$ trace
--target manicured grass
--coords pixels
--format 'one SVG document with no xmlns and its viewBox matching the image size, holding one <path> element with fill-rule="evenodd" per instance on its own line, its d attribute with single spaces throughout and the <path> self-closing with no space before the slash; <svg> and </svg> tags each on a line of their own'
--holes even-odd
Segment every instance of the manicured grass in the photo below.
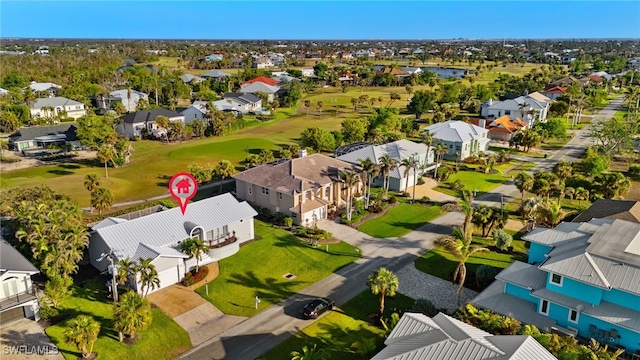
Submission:
<svg viewBox="0 0 640 360">
<path fill-rule="evenodd" d="M 389 209 L 385 215 L 368 221 L 358 227 L 359 230 L 373 237 L 383 238 L 400 237 L 436 218 L 441 215 L 439 206 L 427 206 L 420 204 L 414 204 L 402 203 L 390 209 Z"/>
<path fill-rule="evenodd" d="M 334 310 L 258 358 L 262 360 L 274 360 L 289 359 L 291 351 L 301 351 L 303 346 L 311 347 L 315 344 L 327 352 L 331 360 L 336 360 L 360 358 L 369 358 L 382 348 L 385 335 L 384 329 L 373 325 L 368 321 L 368 315 L 376 313 L 378 306 L 378 297 L 366 290 L 339 308 L 335 308 Z M 408 310 L 412 307 L 414 300 L 401 294 L 397 293 L 395 297 L 387 297 L 385 301 L 385 317 L 389 317 L 393 309 L 397 309 L 402 312 Z M 358 353 L 350 348 L 354 342 L 373 341 L 376 345 L 376 352 L 365 354 Z"/>
<path fill-rule="evenodd" d="M 321 246 L 317 248 L 312 247 L 287 231 L 259 221 L 255 221 L 255 232 L 260 240 L 244 245 L 237 254 L 220 261 L 220 275 L 209 284 L 209 296 L 205 295 L 205 286 L 200 287 L 197 292 L 227 315 L 251 316 L 288 297 L 300 290 L 324 278 L 332 273 L 356 260 L 359 256 L 355 247 L 343 242 Z M 291 272 L 297 278 L 289 280 L 282 276 Z M 255 309 L 255 296 L 260 297 L 259 309 Z"/>
<path fill-rule="evenodd" d="M 480 265 L 488 265 L 500 270 L 506 268 L 513 262 L 517 260 L 522 261 L 526 261 L 525 248 L 525 242 L 521 240 L 513 240 L 512 245 L 514 251 L 510 253 L 500 253 L 492 251 L 487 253 L 477 253 L 471 256 L 466 264 L 467 270 L 467 281 L 474 281 L 473 274 Z M 417 269 L 424 272 L 441 278 L 448 281 L 452 280 L 452 275 L 458 263 L 453 256 L 444 249 L 440 247 L 435 247 L 416 260 L 415 265 Z M 478 237 L 473 237 L 473 244 L 484 247 L 494 246 L 494 241 L 490 238 L 487 239 Z"/>
<path fill-rule="evenodd" d="M 528 152 L 521 151 L 517 151 L 516 152 L 514 148 L 509 148 L 498 146 L 489 146 L 489 151 L 499 152 L 503 150 L 509 151 L 513 151 L 512 152 L 511 154 L 520 156 L 524 156 L 532 158 L 544 158 L 545 154 L 546 153 L 532 151 Z"/>
<path fill-rule="evenodd" d="M 449 185 L 459 179 L 465 185 L 464 189 L 472 191 L 477 190 L 476 197 L 485 194 L 498 186 L 512 179 L 518 172 L 527 170 L 536 165 L 531 162 L 524 162 L 512 160 L 512 162 L 493 167 L 498 172 L 491 174 L 486 174 L 482 172 L 476 171 L 477 165 L 466 165 L 472 170 L 462 170 L 451 175 L 446 182 L 446 184 L 442 184 L 436 187 L 436 190 L 452 196 L 459 196 L 459 192 L 451 189 Z"/>
<path fill-rule="evenodd" d="M 568 136 L 564 138 L 555 138 L 547 139 L 544 143 L 540 145 L 540 149 L 541 148 L 545 150 L 555 150 L 559 149 L 563 147 L 570 141 L 572 137 Z"/>
<path fill-rule="evenodd" d="M 134 346 L 130 346 L 118 341 L 118 333 L 112 329 L 112 316 L 113 306 L 111 302 L 107 300 L 102 281 L 96 279 L 95 281 L 88 281 L 79 286 L 73 286 L 74 295 L 65 300 L 62 307 L 64 311 L 70 314 L 67 319 L 46 329 L 46 333 L 60 350 L 66 359 L 75 359 L 82 354 L 74 346 L 66 343 L 64 336 L 65 325 L 67 321 L 78 315 L 90 315 L 101 324 L 100 335 L 94 345 L 93 352 L 98 353 L 100 359 L 171 359 L 190 348 L 191 344 L 188 333 L 158 308 L 152 309 L 153 320 L 149 328 L 138 333 L 138 339 Z"/>
</svg>

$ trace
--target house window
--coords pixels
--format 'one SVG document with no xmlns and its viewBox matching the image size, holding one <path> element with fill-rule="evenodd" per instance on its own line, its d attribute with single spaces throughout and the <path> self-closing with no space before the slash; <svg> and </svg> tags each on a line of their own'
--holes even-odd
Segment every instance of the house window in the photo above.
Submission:
<svg viewBox="0 0 640 360">
<path fill-rule="evenodd" d="M 563 280 L 562 276 L 557 274 L 552 274 L 551 279 L 551 283 L 561 286 L 562 286 Z"/>
<path fill-rule="evenodd" d="M 293 218 L 297 218 L 297 213 L 291 213 L 291 217 Z"/>
<path fill-rule="evenodd" d="M 324 193 L 325 198 L 329 198 L 330 194 L 330 187 L 326 187 Z"/>
<path fill-rule="evenodd" d="M 306 191 L 305 194 L 305 199 L 310 199 L 310 195 L 311 191 Z"/>
<path fill-rule="evenodd" d="M 510 115 L 511 113 L 511 111 L 509 110 L 505 110 L 505 115 Z"/>
<path fill-rule="evenodd" d="M 263 187 L 262 186 L 262 190 L 261 190 L 263 195 L 267 195 L 269 194 L 269 190 L 267 188 Z"/>
<path fill-rule="evenodd" d="M 279 200 L 282 200 L 283 196 L 282 197 L 282 193 L 278 193 L 278 196 Z"/>
<path fill-rule="evenodd" d="M 569 313 L 569 317 L 568 320 L 574 323 L 578 323 L 578 319 L 579 315 L 578 311 L 573 309 L 570 309 Z"/>
<path fill-rule="evenodd" d="M 546 300 L 542 300 L 540 308 L 540 312 L 541 314 L 548 315 L 549 311 L 549 302 Z"/>
<path fill-rule="evenodd" d="M 246 189 L 248 190 L 248 194 L 251 195 L 252 195 L 252 186 L 250 186 Z"/>
</svg>

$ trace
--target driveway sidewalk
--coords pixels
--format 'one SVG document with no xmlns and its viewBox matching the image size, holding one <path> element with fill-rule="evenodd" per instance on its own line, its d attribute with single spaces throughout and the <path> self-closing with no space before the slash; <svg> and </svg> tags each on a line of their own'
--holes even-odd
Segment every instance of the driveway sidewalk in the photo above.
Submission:
<svg viewBox="0 0 640 360">
<path fill-rule="evenodd" d="M 64 357 L 46 334 L 41 324 L 29 319 L 22 319 L 0 327 L 0 342 L 2 349 L 0 349 L 0 358 L 3 360 L 27 360 L 31 359 L 54 360 L 64 360 Z"/>
</svg>

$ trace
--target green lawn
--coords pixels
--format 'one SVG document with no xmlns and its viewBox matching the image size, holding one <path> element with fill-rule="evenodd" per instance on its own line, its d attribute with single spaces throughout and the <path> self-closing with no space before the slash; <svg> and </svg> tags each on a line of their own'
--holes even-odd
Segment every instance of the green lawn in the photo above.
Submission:
<svg viewBox="0 0 640 360">
<path fill-rule="evenodd" d="M 197 292 L 226 314 L 245 316 L 251 316 L 288 297 L 322 279 L 339 269 L 355 261 L 359 256 L 355 247 L 343 242 L 328 245 L 328 254 L 325 244 L 315 249 L 290 233 L 274 226 L 255 220 L 255 233 L 261 239 L 243 246 L 239 252 L 233 256 L 220 261 L 220 275 L 209 284 L 209 296 L 205 295 L 205 286 L 200 287 Z M 286 273 L 292 273 L 297 277 L 291 280 L 283 277 Z M 255 308 L 255 296 L 259 297 L 261 301 L 257 310 Z"/>
<path fill-rule="evenodd" d="M 436 218 L 441 215 L 439 206 L 427 206 L 420 204 L 414 204 L 402 203 L 387 211 L 385 215 L 368 221 L 358 227 L 359 230 L 371 236 L 381 238 L 400 237 Z"/>
<path fill-rule="evenodd" d="M 334 310 L 258 358 L 262 360 L 276 360 L 289 359 L 291 351 L 301 351 L 303 346 L 311 347 L 315 344 L 327 352 L 330 360 L 336 360 L 360 358 L 369 358 L 382 348 L 385 337 L 385 333 L 382 328 L 372 325 L 368 320 L 368 315 L 376 313 L 378 306 L 378 297 L 366 290 L 339 308 L 335 308 Z M 415 300 L 398 293 L 395 297 L 386 297 L 385 316 L 389 317 L 393 308 L 403 311 L 409 310 Z M 350 348 L 354 342 L 368 342 L 375 342 L 376 350 L 366 354 L 358 353 Z"/>
<path fill-rule="evenodd" d="M 474 170 L 479 165 L 466 165 L 471 169 L 460 171 L 451 175 L 448 180 L 435 188 L 436 190 L 452 196 L 459 196 L 459 192 L 451 189 L 449 185 L 459 179 L 465 185 L 464 189 L 472 191 L 477 190 L 476 197 L 485 194 L 498 186 L 512 179 L 518 172 L 527 170 L 536 165 L 532 162 L 525 162 L 513 160 L 509 163 L 493 167 L 498 173 L 491 174 L 487 174 Z"/>
<path fill-rule="evenodd" d="M 492 251 L 487 253 L 477 253 L 469 258 L 466 264 L 468 270 L 467 281 L 474 281 L 473 274 L 480 265 L 488 265 L 500 270 L 506 268 L 513 262 L 517 260 L 522 261 L 526 261 L 525 249 L 525 241 L 519 240 L 513 240 L 512 245 L 513 249 L 513 253 L 500 253 Z M 441 278 L 445 280 L 451 281 L 453 273 L 458 263 L 453 256 L 441 247 L 436 247 L 429 251 L 415 261 L 416 268 L 424 272 Z M 484 247 L 488 247 L 494 245 L 493 239 L 487 238 L 473 237 L 473 244 Z"/>
<path fill-rule="evenodd" d="M 520 156 L 524 156 L 532 158 L 544 158 L 545 154 L 546 153 L 536 152 L 531 152 L 517 151 L 516 152 L 514 148 L 508 148 L 497 146 L 489 146 L 489 150 L 491 151 L 498 152 L 504 150 L 510 151 L 511 150 L 513 151 L 512 154 Z"/>
<path fill-rule="evenodd" d="M 60 350 L 66 359 L 77 359 L 81 354 L 75 347 L 66 343 L 63 335 L 66 321 L 78 315 L 90 315 L 101 324 L 100 335 L 94 346 L 93 351 L 98 353 L 100 359 L 170 359 L 191 348 L 189 334 L 159 309 L 153 308 L 153 321 L 148 329 L 138 333 L 138 339 L 134 347 L 118 342 L 118 334 L 112 329 L 112 303 L 107 300 L 102 282 L 96 279 L 95 281 L 88 281 L 79 286 L 73 286 L 74 294 L 65 301 L 62 307 L 70 316 L 65 320 L 46 329 L 46 333 Z"/>
</svg>

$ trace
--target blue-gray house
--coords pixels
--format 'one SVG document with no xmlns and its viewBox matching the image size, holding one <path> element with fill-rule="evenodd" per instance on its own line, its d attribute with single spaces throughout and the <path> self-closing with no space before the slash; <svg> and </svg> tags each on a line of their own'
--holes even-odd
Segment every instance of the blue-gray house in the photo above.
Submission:
<svg viewBox="0 0 640 360">
<path fill-rule="evenodd" d="M 528 263 L 516 262 L 496 276 L 496 281 L 475 298 L 472 302 L 480 307 L 490 309 L 501 314 L 514 317 L 525 323 L 534 324 L 549 331 L 594 339 L 618 347 L 624 347 L 628 353 L 640 352 L 640 224 L 618 219 L 597 219 L 582 223 L 564 222 L 553 229 L 537 228 L 522 238 L 530 242 Z"/>
</svg>

